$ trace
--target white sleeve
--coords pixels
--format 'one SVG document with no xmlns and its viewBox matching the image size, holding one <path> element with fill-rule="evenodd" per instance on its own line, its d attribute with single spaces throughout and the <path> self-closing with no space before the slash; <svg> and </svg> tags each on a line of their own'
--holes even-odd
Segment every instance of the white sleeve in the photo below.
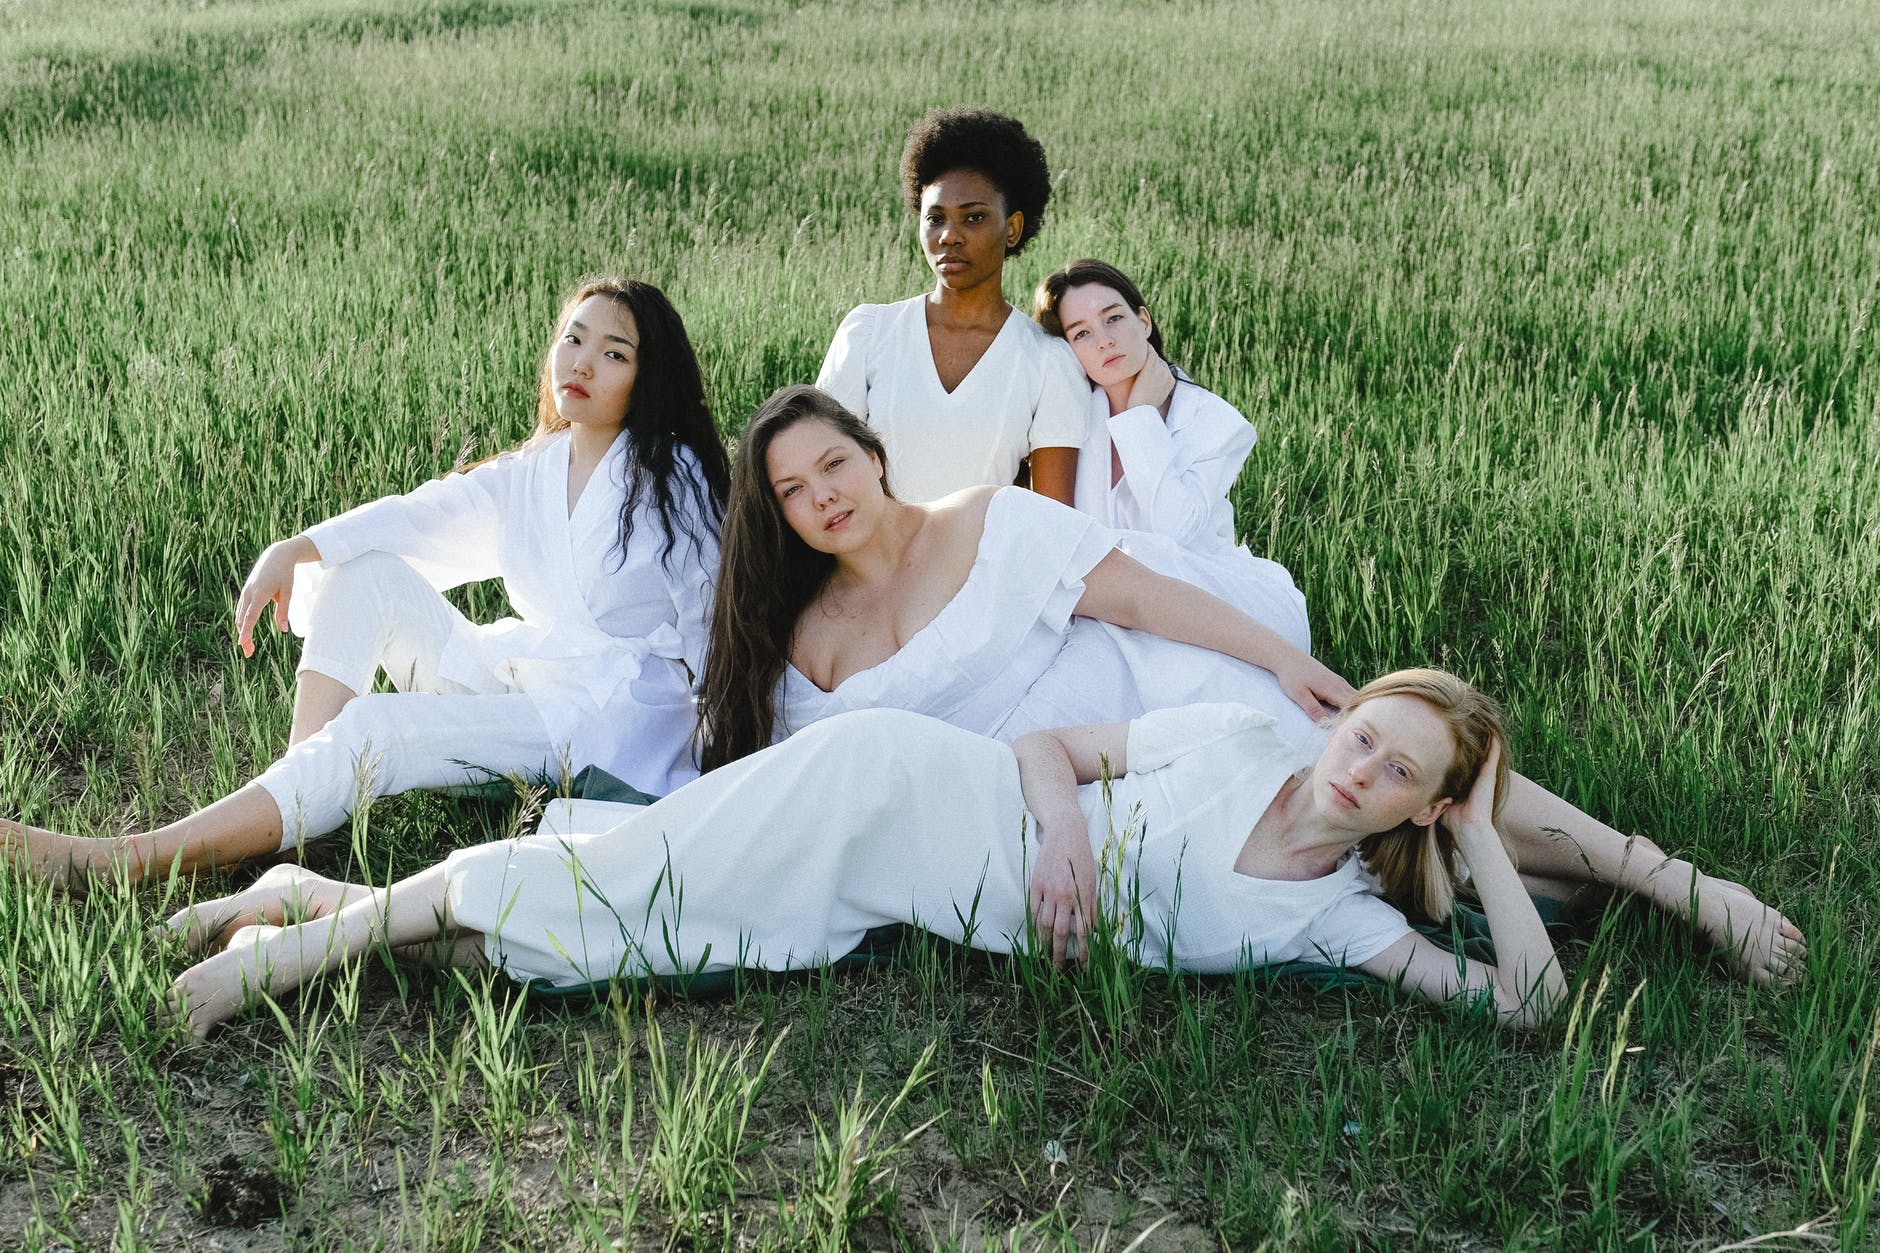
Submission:
<svg viewBox="0 0 1880 1253">
<path fill-rule="evenodd" d="M 1046 335 L 1040 391 L 1028 433 L 1028 448 L 1067 447 L 1080 450 L 1085 441 L 1090 401 L 1090 386 L 1073 350 L 1062 340 Z"/>
<path fill-rule="evenodd" d="M 674 621 L 682 640 L 683 658 L 695 677 L 702 673 L 709 637 L 709 626 L 720 556 L 718 524 L 707 516 L 700 516 L 690 482 L 683 493 L 675 493 L 677 502 L 698 532 L 697 542 L 682 531 L 677 534 L 670 560 L 662 562 L 661 569 L 673 604 Z M 703 477 L 692 458 L 682 455 L 678 464 L 703 488 Z"/>
<path fill-rule="evenodd" d="M 1270 734 L 1275 724 L 1272 716 L 1239 703 L 1204 703 L 1151 711 L 1129 722 L 1125 748 L 1127 771 L 1132 774 L 1160 769 L 1197 750 L 1232 736 L 1263 730 Z"/>
<path fill-rule="evenodd" d="M 864 421 L 868 418 L 868 379 L 867 360 L 881 306 L 864 304 L 853 309 L 840 323 L 827 351 L 815 384 Z"/>
<path fill-rule="evenodd" d="M 426 483 L 408 493 L 380 498 L 310 527 L 306 532 L 320 553 L 322 567 L 328 569 L 367 552 L 383 552 L 406 558 L 439 590 L 501 575 L 500 558 L 510 475 L 527 470 L 525 455 L 506 454 L 466 472 L 454 473 Z"/>
<path fill-rule="evenodd" d="M 1177 383 L 1200 394 L 1188 397 L 1193 407 L 1179 427 L 1164 422 L 1156 408 L 1142 404 L 1108 418 L 1108 430 L 1131 494 L 1140 504 L 1151 531 L 1171 537 L 1184 547 L 1200 546 L 1214 535 L 1216 519 L 1227 508 L 1227 496 L 1256 440 L 1255 429 L 1232 405 L 1190 383 Z"/>
<path fill-rule="evenodd" d="M 1354 886 L 1352 890 L 1329 906 L 1308 927 L 1306 937 L 1312 947 L 1314 960 L 1330 965 L 1359 966 L 1383 952 L 1413 930 L 1404 914 L 1382 898 Z"/>
</svg>

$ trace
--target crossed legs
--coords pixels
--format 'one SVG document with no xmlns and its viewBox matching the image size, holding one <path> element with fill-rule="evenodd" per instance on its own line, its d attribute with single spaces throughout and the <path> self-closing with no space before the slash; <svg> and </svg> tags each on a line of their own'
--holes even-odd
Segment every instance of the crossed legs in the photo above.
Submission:
<svg viewBox="0 0 1880 1253">
<path fill-rule="evenodd" d="M 455 929 L 450 918 L 443 865 L 435 866 L 383 890 L 327 879 L 295 865 L 271 868 L 247 891 L 180 911 L 166 923 L 192 952 L 221 943 L 226 947 L 185 970 L 172 984 L 170 1006 L 198 1038 L 239 1011 L 259 994 L 281 995 L 384 944 L 406 957 L 444 965 L 473 966 L 482 961 L 481 937 Z"/>
</svg>

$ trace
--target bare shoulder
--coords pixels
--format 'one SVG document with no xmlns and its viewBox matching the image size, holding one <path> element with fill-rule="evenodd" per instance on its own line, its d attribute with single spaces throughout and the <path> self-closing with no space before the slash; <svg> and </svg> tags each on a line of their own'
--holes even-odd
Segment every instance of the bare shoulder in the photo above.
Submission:
<svg viewBox="0 0 1880 1253">
<path fill-rule="evenodd" d="M 976 486 L 961 490 L 921 506 L 927 515 L 923 533 L 924 546 L 930 554 L 963 555 L 969 560 L 978 547 L 985 528 L 986 515 L 991 502 L 999 489 L 989 486 Z"/>
<path fill-rule="evenodd" d="M 975 530 L 983 528 L 985 516 L 992 500 L 1001 489 L 990 485 L 979 485 L 962 489 L 936 500 L 925 506 L 931 518 L 946 527 L 964 527 Z"/>
</svg>

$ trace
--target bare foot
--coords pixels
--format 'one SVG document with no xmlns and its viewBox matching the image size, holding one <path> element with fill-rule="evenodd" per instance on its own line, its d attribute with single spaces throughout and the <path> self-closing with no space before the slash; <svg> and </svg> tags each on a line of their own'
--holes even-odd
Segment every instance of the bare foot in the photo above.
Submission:
<svg viewBox="0 0 1880 1253">
<path fill-rule="evenodd" d="M 1729 967 L 1738 977 L 1763 986 L 1799 983 L 1805 972 L 1806 944 L 1801 930 L 1779 912 L 1767 906 L 1741 885 L 1700 874 L 1695 885 L 1692 921 L 1699 931 L 1715 945 Z"/>
<path fill-rule="evenodd" d="M 193 904 L 170 917 L 163 926 L 168 933 L 182 935 L 186 951 L 193 953 L 223 946 L 241 929 L 262 924 L 278 927 L 327 916 L 342 907 L 370 894 L 369 888 L 327 878 L 295 864 L 287 863 L 270 868 L 244 891 L 215 900 Z"/>
<path fill-rule="evenodd" d="M 283 972 L 280 945 L 283 928 L 263 925 L 240 928 L 231 937 L 225 950 L 187 969 L 173 981 L 167 1002 L 169 1010 L 198 1038 L 205 1037 L 211 1029 L 233 1017 L 272 988 Z M 291 986 L 299 980 L 278 980 Z"/>
</svg>

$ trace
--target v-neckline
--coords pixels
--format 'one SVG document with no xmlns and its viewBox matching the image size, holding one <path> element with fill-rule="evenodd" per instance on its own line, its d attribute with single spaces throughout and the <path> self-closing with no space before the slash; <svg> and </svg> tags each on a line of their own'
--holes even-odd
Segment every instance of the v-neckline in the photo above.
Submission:
<svg viewBox="0 0 1880 1253">
<path fill-rule="evenodd" d="M 1009 306 L 1005 320 L 979 356 L 951 389 L 947 388 L 940 374 L 930 327 L 926 317 L 927 297 L 917 297 L 921 331 L 926 347 L 926 358 L 931 378 L 943 397 L 951 399 L 961 392 L 1009 331 L 1014 320 L 1022 316 L 1016 306 Z"/>
</svg>

